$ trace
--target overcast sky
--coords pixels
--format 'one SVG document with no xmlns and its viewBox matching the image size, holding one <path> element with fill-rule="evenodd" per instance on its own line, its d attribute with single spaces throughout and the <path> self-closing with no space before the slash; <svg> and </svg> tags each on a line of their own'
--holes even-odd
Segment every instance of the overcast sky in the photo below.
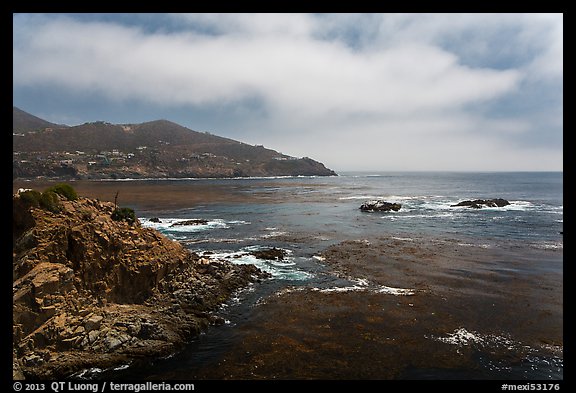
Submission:
<svg viewBox="0 0 576 393">
<path fill-rule="evenodd" d="M 310 156 L 334 170 L 465 170 L 469 171 L 563 170 L 563 14 L 48 14 L 14 14 L 13 19 L 13 105 L 49 121 L 71 125 L 100 120 L 116 123 L 137 123 L 159 119 L 167 119 L 193 129 L 265 146 L 293 156 Z"/>
</svg>

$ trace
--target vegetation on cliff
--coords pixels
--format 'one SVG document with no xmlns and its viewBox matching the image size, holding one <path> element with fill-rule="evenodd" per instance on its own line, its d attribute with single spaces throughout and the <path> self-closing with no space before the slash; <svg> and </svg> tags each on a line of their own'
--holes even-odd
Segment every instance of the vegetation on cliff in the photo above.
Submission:
<svg viewBox="0 0 576 393">
<path fill-rule="evenodd" d="M 113 203 L 78 197 L 70 199 L 55 190 L 42 192 L 25 191 L 13 196 L 13 373 L 15 378 L 41 379 L 66 377 L 85 368 L 96 367 L 104 368 L 132 362 L 144 358 L 172 353 L 208 326 L 220 321 L 209 313 L 228 299 L 236 290 L 267 276 L 252 265 L 236 265 L 226 262 L 209 262 L 152 229 L 142 227 L 137 219 L 112 219 L 116 207 Z M 60 209 L 43 208 L 41 200 L 47 194 Z"/>
<path fill-rule="evenodd" d="M 60 183 L 50 187 L 45 191 L 51 191 L 65 198 L 70 201 L 77 200 L 78 196 L 75 190 L 71 185 L 64 183 Z"/>
<path fill-rule="evenodd" d="M 134 210 L 126 207 L 120 208 L 116 207 L 118 208 L 115 208 L 111 215 L 111 218 L 116 221 L 122 221 L 122 220 L 127 222 L 130 224 L 134 224 L 137 219 Z"/>
</svg>

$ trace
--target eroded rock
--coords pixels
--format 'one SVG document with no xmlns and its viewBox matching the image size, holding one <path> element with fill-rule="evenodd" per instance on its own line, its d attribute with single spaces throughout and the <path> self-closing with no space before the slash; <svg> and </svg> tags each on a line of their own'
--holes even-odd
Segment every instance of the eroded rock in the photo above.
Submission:
<svg viewBox="0 0 576 393">
<path fill-rule="evenodd" d="M 236 265 L 226 262 L 202 263 L 197 255 L 152 229 L 110 219 L 115 204 L 83 198 L 73 201 L 62 201 L 62 211 L 55 214 L 35 207 L 13 216 L 14 228 L 18 228 L 19 235 L 14 238 L 13 263 L 13 374 L 19 378 L 52 379 L 64 378 L 84 368 L 116 365 L 141 356 L 164 356 L 177 349 L 215 321 L 210 313 L 239 289 L 267 275 L 252 265 Z M 202 225 L 204 220 L 193 220 L 181 225 Z"/>
<path fill-rule="evenodd" d="M 173 223 L 170 227 L 184 226 L 203 225 L 207 225 L 209 221 L 205 219 L 189 219 L 191 220 L 186 220 Z"/>
<path fill-rule="evenodd" d="M 366 212 L 377 212 L 398 211 L 401 209 L 401 204 L 397 203 L 393 203 L 382 200 L 372 200 L 364 202 L 360 207 L 360 210 Z"/>
<path fill-rule="evenodd" d="M 493 199 L 486 199 L 468 200 L 460 202 L 450 206 L 453 207 L 467 207 L 479 209 L 483 207 L 501 207 L 505 206 L 510 205 L 510 202 L 504 199 L 498 198 Z"/>
<path fill-rule="evenodd" d="M 249 253 L 259 259 L 272 260 L 282 260 L 286 257 L 287 253 L 285 250 L 274 247 L 272 248 L 260 250 L 252 251 Z"/>
</svg>

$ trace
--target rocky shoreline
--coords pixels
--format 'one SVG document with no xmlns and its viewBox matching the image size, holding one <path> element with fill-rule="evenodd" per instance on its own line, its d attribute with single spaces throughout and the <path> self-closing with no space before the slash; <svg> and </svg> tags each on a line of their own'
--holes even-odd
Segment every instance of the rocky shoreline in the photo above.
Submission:
<svg viewBox="0 0 576 393">
<path fill-rule="evenodd" d="M 208 328 L 224 321 L 210 312 L 236 291 L 264 277 L 255 267 L 208 260 L 210 251 L 194 254 L 149 228 L 110 219 L 115 205 L 94 199 L 60 200 L 62 210 L 56 214 L 40 209 L 26 209 L 14 198 L 14 377 L 34 379 L 81 377 L 81 372 L 96 367 L 96 378 L 188 380 L 263 379 L 563 379 L 563 303 L 562 248 L 531 248 L 527 253 L 524 242 L 482 243 L 462 235 L 436 237 L 404 233 L 344 234 L 335 242 L 310 253 L 319 264 L 321 280 L 277 288 L 272 280 L 260 286 L 240 307 L 245 307 L 240 322 L 226 314 L 217 313 L 230 320 L 233 328 Z M 155 187 L 135 183 L 120 189 L 118 184 L 74 183 L 84 195 L 110 200 L 120 190 L 120 200 L 133 206 L 172 208 L 217 201 L 232 203 L 255 201 L 277 202 L 223 186 L 164 183 Z M 293 231 L 265 240 L 269 248 L 245 253 L 277 263 L 287 259 L 282 244 L 297 245 L 301 251 L 317 244 L 317 232 Z M 187 345 L 203 328 L 209 333 Z M 203 222 L 195 218 L 186 225 L 199 225 Z M 207 347 L 198 344 L 209 336 Z M 16 188 L 32 185 L 13 183 Z M 40 188 L 53 184 L 33 185 Z"/>
<path fill-rule="evenodd" d="M 515 261 L 516 249 L 488 249 L 462 244 L 460 240 L 444 238 L 398 238 L 384 235 L 363 239 L 347 240 L 329 247 L 321 253 L 320 260 L 332 274 L 350 281 L 348 286 L 325 287 L 295 286 L 286 288 L 265 299 L 247 322 L 238 328 L 236 345 L 219 359 L 195 369 L 169 374 L 173 378 L 251 380 L 341 380 L 480 379 L 562 379 L 563 355 L 563 310 L 561 274 L 551 272 L 534 275 L 529 270 L 494 270 L 493 260 L 509 258 L 511 267 L 538 265 L 544 260 L 561 257 L 556 250 L 539 250 L 521 262 Z"/>
<path fill-rule="evenodd" d="M 115 208 L 113 203 L 84 198 L 72 200 L 57 195 L 59 209 L 55 212 L 29 205 L 18 195 L 13 195 L 13 379 L 63 379 L 88 367 L 109 368 L 172 354 L 209 326 L 224 322 L 210 313 L 230 298 L 233 293 L 268 276 L 253 265 L 239 265 L 201 258 L 153 229 L 141 227 L 139 222 L 114 221 L 111 216 Z"/>
</svg>

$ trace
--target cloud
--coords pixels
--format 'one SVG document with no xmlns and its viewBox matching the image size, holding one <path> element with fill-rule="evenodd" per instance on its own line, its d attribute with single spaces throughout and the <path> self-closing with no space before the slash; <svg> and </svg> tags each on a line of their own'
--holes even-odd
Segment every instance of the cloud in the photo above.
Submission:
<svg viewBox="0 0 576 393">
<path fill-rule="evenodd" d="M 285 151 L 296 151 L 332 165 L 336 171 L 355 170 L 370 170 L 387 171 L 402 170 L 417 171 L 426 170 L 461 171 L 562 170 L 562 153 L 556 149 L 537 146 L 530 146 L 520 149 L 514 149 L 502 142 L 501 133 L 506 135 L 525 132 L 527 124 L 484 120 L 465 116 L 456 117 L 451 115 L 408 119 L 387 120 L 376 122 L 371 121 L 341 124 L 330 124 L 329 131 L 306 128 L 306 132 L 294 134 L 289 125 L 275 135 L 263 134 L 254 139 L 267 146 L 282 146 Z M 491 134 L 485 131 L 492 128 Z M 530 167 L 529 163 L 537 163 Z"/>
<path fill-rule="evenodd" d="M 83 23 L 65 19 L 49 21 L 37 27 L 14 52 L 14 84 L 56 83 L 77 89 L 95 90 L 116 99 L 139 98 L 159 103 L 200 104 L 243 99 L 255 95 L 262 97 L 273 106 L 292 110 L 309 108 L 316 113 L 336 111 L 409 113 L 449 106 L 458 106 L 495 97 L 514 88 L 520 79 L 520 73 L 515 70 L 476 69 L 460 65 L 454 55 L 436 47 L 423 44 L 411 44 L 387 48 L 378 52 L 359 53 L 337 41 L 316 40 L 305 32 L 311 29 L 291 24 L 293 18 L 280 25 L 271 22 L 284 17 L 257 17 L 257 23 L 251 24 L 254 18 L 227 15 L 223 25 L 244 32 L 249 25 L 250 36 L 227 34 L 217 36 L 189 33 L 149 35 L 138 29 L 102 23 Z M 235 23 L 226 24 L 231 18 Z"/>
<path fill-rule="evenodd" d="M 533 75 L 537 78 L 561 78 L 563 75 L 563 19 L 561 15 L 538 15 L 537 17 L 541 27 L 538 32 L 538 37 L 534 37 L 535 34 L 530 35 L 529 39 L 534 39 L 539 41 L 542 51 L 529 65 Z"/>
<path fill-rule="evenodd" d="M 232 13 L 224 14 L 204 13 L 200 14 L 197 13 L 193 14 L 170 14 L 173 18 L 189 24 L 190 28 L 216 35 L 233 34 L 247 36 L 272 36 L 304 37 L 309 36 L 313 31 L 315 24 L 315 20 L 311 15 L 305 14 L 292 14 L 288 13 L 280 14 L 252 14 Z"/>
<path fill-rule="evenodd" d="M 108 100 L 152 103 L 162 107 L 174 105 L 210 108 L 257 102 L 260 108 L 252 112 L 243 110 L 238 122 L 239 128 L 256 127 L 249 139 L 284 142 L 295 147 L 293 154 L 320 156 L 313 149 L 291 144 L 286 136 L 341 140 L 359 147 L 358 139 L 389 139 L 400 133 L 418 151 L 418 142 L 432 143 L 448 133 L 454 142 L 492 148 L 509 137 L 534 132 L 527 119 L 498 113 L 495 103 L 521 95 L 525 86 L 544 80 L 562 79 L 562 15 L 472 14 L 468 15 L 418 14 L 378 15 L 347 14 L 325 15 L 293 14 L 177 14 L 169 16 L 182 28 L 167 31 L 150 31 L 138 26 L 108 21 L 83 21 L 64 16 L 14 15 L 13 79 L 15 88 L 30 86 L 56 86 L 83 94 L 88 92 Z M 488 134 L 491 142 L 477 143 L 478 132 Z M 339 146 L 333 146 L 334 156 L 341 154 Z M 485 152 L 475 153 L 479 160 Z"/>
</svg>

